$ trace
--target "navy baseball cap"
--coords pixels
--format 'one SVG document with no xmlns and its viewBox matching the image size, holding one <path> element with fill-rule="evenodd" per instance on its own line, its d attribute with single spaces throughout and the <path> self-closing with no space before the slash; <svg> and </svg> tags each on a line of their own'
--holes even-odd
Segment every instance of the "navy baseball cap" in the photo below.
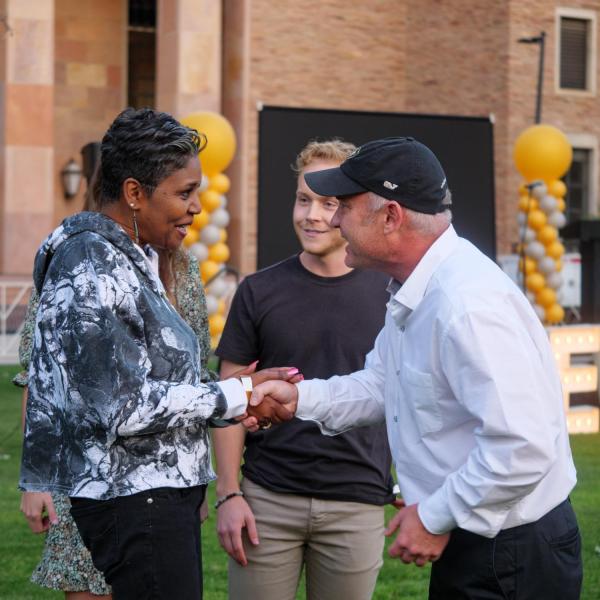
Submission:
<svg viewBox="0 0 600 600">
<path fill-rule="evenodd" d="M 442 167 L 436 156 L 428 147 L 411 137 L 391 137 L 369 142 L 356 149 L 339 167 L 304 174 L 306 183 L 316 193 L 323 196 L 345 197 L 370 191 L 387 199 L 395 201 L 409 209 L 422 213 L 435 214 L 449 208 L 450 204 L 446 177 Z"/>
</svg>

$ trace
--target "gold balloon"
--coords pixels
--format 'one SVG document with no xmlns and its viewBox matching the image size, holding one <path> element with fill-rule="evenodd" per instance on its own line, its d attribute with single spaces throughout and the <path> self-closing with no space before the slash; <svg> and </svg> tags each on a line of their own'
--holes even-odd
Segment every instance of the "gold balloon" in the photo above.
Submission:
<svg viewBox="0 0 600 600">
<path fill-rule="evenodd" d="M 526 275 L 534 272 L 537 268 L 537 264 L 535 260 L 529 257 L 525 257 L 524 263 L 522 257 L 519 261 L 519 272 L 523 273 L 524 270 Z"/>
<path fill-rule="evenodd" d="M 183 242 L 184 246 L 188 247 L 193 244 L 197 242 L 199 239 L 199 232 L 195 229 L 190 227 L 187 231 L 185 238 L 184 236 Z"/>
<path fill-rule="evenodd" d="M 555 126 L 539 124 L 527 128 L 520 134 L 515 143 L 514 150 L 514 162 L 521 175 L 528 181 L 540 179 L 548 181 L 558 179 L 568 170 L 572 159 L 572 147 L 565 135 Z"/>
<path fill-rule="evenodd" d="M 207 136 L 207 146 L 200 154 L 200 160 L 202 167 L 203 173 L 210 177 L 226 169 L 233 158 L 236 148 L 236 138 L 234 130 L 228 121 L 220 114 L 208 111 L 192 113 L 181 119 L 181 123 Z"/>
<path fill-rule="evenodd" d="M 214 190 L 220 194 L 225 194 L 229 191 L 230 187 L 230 181 L 228 177 L 222 173 L 218 173 L 218 174 L 211 176 L 209 180 L 209 189 Z"/>
<path fill-rule="evenodd" d="M 546 254 L 552 258 L 556 260 L 560 259 L 564 253 L 565 249 L 563 245 L 560 241 L 554 241 L 546 247 Z"/>
<path fill-rule="evenodd" d="M 225 243 L 221 242 L 217 242 L 209 247 L 208 258 L 218 263 L 226 263 L 230 256 L 230 252 L 228 247 Z"/>
<path fill-rule="evenodd" d="M 556 228 L 550 225 L 545 225 L 539 229 L 537 233 L 537 238 L 542 244 L 547 245 L 557 240 L 558 236 L 558 232 Z"/>
<path fill-rule="evenodd" d="M 523 183 L 519 185 L 519 193 L 522 197 L 524 195 L 528 196 L 529 194 L 529 189 L 526 182 Z"/>
<path fill-rule="evenodd" d="M 530 208 L 530 202 L 531 198 L 527 195 L 522 195 L 519 197 L 518 206 L 519 210 L 523 212 L 527 212 Z"/>
<path fill-rule="evenodd" d="M 208 223 L 210 219 L 210 215 L 209 215 L 208 211 L 202 210 L 199 214 L 194 215 L 192 224 L 191 226 L 193 229 L 200 230 L 205 227 Z"/>
<path fill-rule="evenodd" d="M 226 229 L 221 229 L 220 232 L 220 241 L 222 242 L 226 242 L 228 238 L 228 235 Z"/>
<path fill-rule="evenodd" d="M 555 324 L 561 322 L 564 318 L 565 313 L 563 308 L 558 304 L 553 304 L 546 309 L 545 314 L 545 318 L 547 322 L 551 324 Z"/>
<path fill-rule="evenodd" d="M 548 194 L 557 198 L 562 198 L 566 195 L 567 189 L 566 185 L 561 179 L 556 179 L 549 182 L 547 186 Z"/>
<path fill-rule="evenodd" d="M 535 272 L 526 276 L 526 288 L 535 293 L 545 287 L 545 278 L 539 273 Z"/>
<path fill-rule="evenodd" d="M 548 308 L 556 303 L 556 293 L 552 288 L 545 287 L 536 293 L 536 303 L 543 307 Z"/>
<path fill-rule="evenodd" d="M 208 189 L 200 194 L 200 201 L 203 209 L 210 213 L 220 207 L 221 203 L 221 195 L 214 190 Z"/>
<path fill-rule="evenodd" d="M 528 224 L 532 229 L 537 230 L 541 228 L 546 224 L 547 220 L 545 213 L 538 209 L 534 209 L 529 212 L 527 219 Z"/>
<path fill-rule="evenodd" d="M 210 345 L 212 349 L 215 349 L 217 347 L 220 340 L 220 335 L 216 335 L 218 336 L 211 336 L 210 341 Z"/>
<path fill-rule="evenodd" d="M 210 260 L 206 260 L 201 263 L 200 267 L 200 271 L 201 277 L 204 283 L 205 283 L 217 274 L 220 269 L 220 265 L 214 261 Z"/>
<path fill-rule="evenodd" d="M 210 335 L 213 336 L 219 335 L 223 331 L 225 324 L 225 317 L 218 313 L 214 313 L 208 317 L 208 322 Z"/>
<path fill-rule="evenodd" d="M 562 260 L 558 259 L 557 259 L 555 263 L 556 265 L 556 271 L 559 272 L 562 270 L 563 266 Z"/>
<path fill-rule="evenodd" d="M 224 314 L 226 310 L 226 303 L 224 299 L 219 299 L 218 302 L 218 307 L 216 312 L 220 314 L 224 315 Z"/>
<path fill-rule="evenodd" d="M 557 198 L 557 210 L 564 212 L 566 207 L 566 203 L 564 199 L 562 198 Z"/>
</svg>

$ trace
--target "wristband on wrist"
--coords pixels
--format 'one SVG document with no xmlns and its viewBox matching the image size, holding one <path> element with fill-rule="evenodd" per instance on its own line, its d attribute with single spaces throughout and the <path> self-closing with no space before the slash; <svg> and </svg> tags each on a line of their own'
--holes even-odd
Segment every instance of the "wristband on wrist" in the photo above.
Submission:
<svg viewBox="0 0 600 600">
<path fill-rule="evenodd" d="M 228 494 L 224 496 L 217 498 L 217 499 L 214 505 L 215 510 L 219 508 L 222 504 L 235 497 L 240 496 L 238 497 L 243 497 L 244 493 L 240 490 L 241 491 L 235 491 Z"/>
<path fill-rule="evenodd" d="M 253 388 L 253 385 L 251 377 L 245 376 L 241 376 L 240 379 L 241 383 L 246 394 L 246 396 L 249 403 Z"/>
</svg>

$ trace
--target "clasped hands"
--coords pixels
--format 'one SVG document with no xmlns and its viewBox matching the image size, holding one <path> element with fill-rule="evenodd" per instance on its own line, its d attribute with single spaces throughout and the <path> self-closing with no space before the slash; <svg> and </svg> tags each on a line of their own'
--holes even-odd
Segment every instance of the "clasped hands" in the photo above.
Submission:
<svg viewBox="0 0 600 600">
<path fill-rule="evenodd" d="M 296 410 L 298 393 L 295 384 L 303 380 L 303 376 L 295 367 L 277 367 L 263 369 L 255 372 L 257 361 L 244 369 L 235 373 L 235 377 L 248 376 L 252 377 L 253 390 L 246 413 L 237 418 L 249 431 L 253 432 L 259 429 L 268 429 L 271 425 L 290 420 L 294 417 Z"/>
</svg>

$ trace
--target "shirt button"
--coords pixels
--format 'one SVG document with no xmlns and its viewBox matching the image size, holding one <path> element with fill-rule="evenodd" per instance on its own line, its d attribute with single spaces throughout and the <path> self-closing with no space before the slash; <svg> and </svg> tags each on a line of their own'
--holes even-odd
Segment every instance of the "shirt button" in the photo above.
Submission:
<svg viewBox="0 0 600 600">
<path fill-rule="evenodd" d="M 400 328 L 401 332 L 404 332 L 405 331 L 405 327 L 403 324 Z"/>
<path fill-rule="evenodd" d="M 395 417 L 393 418 L 394 422 L 398 422 L 398 418 L 397 416 L 393 416 Z"/>
<path fill-rule="evenodd" d="M 150 504 L 154 503 L 153 502 L 153 497 L 152 499 L 151 497 L 147 499 L 147 503 Z"/>
</svg>

